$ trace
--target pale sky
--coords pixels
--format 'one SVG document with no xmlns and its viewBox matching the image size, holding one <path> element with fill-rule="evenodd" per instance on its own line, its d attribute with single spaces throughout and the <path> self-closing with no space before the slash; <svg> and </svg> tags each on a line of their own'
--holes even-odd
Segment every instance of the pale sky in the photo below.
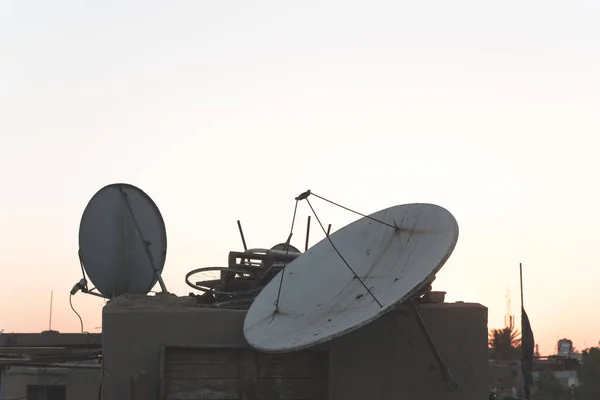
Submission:
<svg viewBox="0 0 600 400">
<path fill-rule="evenodd" d="M 0 330 L 22 332 L 47 330 L 50 290 L 54 291 L 53 329 L 77 332 L 80 323 L 68 306 L 68 291 L 81 277 L 77 256 L 79 219 L 89 199 L 100 187 L 113 182 L 129 182 L 142 188 L 156 201 L 166 222 L 169 244 L 164 276 L 169 290 L 183 296 L 193 290 L 184 283 L 185 274 L 196 267 L 226 264 L 228 251 L 242 249 L 235 221 L 241 219 L 250 247 L 268 247 L 286 240 L 296 195 L 307 189 L 366 213 L 396 204 L 419 202 L 437 203 L 454 213 L 461 231 L 456 250 L 438 276 L 433 289 L 447 291 L 448 301 L 480 302 L 489 308 L 489 328 L 503 327 L 507 288 L 512 292 L 512 313 L 520 318 L 518 262 L 524 262 L 525 303 L 542 354 L 552 352 L 557 338 L 569 337 L 580 350 L 600 341 L 598 252 L 600 213 L 598 144 L 600 95 L 600 3 L 596 1 L 349 1 L 73 1 L 4 1 L 0 2 L 0 181 L 5 186 L 0 201 L 0 250 L 3 274 L 0 280 Z M 72 299 L 89 332 L 101 325 L 102 300 L 79 293 Z M 320 217 L 336 230 L 357 217 L 313 199 Z M 302 249 L 308 205 L 301 204 L 293 244 Z M 323 237 L 313 223 L 313 243 Z"/>
</svg>

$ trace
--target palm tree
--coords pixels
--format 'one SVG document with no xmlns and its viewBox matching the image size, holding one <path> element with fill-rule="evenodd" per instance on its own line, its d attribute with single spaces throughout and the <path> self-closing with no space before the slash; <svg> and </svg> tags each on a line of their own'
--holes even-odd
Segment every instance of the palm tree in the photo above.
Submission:
<svg viewBox="0 0 600 400">
<path fill-rule="evenodd" d="M 520 355 L 521 339 L 520 334 L 513 326 L 501 329 L 494 329 L 489 333 L 488 344 L 490 351 L 490 358 L 493 359 L 504 360 L 519 359 Z"/>
</svg>

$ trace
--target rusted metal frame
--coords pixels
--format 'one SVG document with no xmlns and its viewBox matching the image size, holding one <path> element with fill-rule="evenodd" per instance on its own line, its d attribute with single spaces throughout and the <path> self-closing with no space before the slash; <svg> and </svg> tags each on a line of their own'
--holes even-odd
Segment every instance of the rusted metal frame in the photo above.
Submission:
<svg viewBox="0 0 600 400">
<path fill-rule="evenodd" d="M 268 253 L 264 254 L 254 253 L 250 254 L 246 252 L 240 252 L 230 251 L 228 259 L 228 265 L 231 267 L 240 267 L 235 260 L 240 259 L 247 259 L 265 261 L 269 261 L 290 262 L 297 258 L 298 254 L 294 253 L 285 255 L 286 254 L 270 254 Z"/>
<path fill-rule="evenodd" d="M 235 252 L 233 251 L 229 253 L 228 264 L 231 269 L 233 267 L 238 268 L 243 267 L 237 264 L 237 259 L 246 260 L 258 260 L 268 265 L 268 267 L 259 279 L 260 284 L 264 284 L 267 276 L 276 268 L 282 269 L 284 267 L 275 267 L 275 263 L 279 262 L 285 265 L 297 258 L 298 254 L 295 253 L 291 254 L 273 254 L 267 253 L 263 254 L 257 253 L 249 254 L 246 252 Z"/>
<path fill-rule="evenodd" d="M 190 286 L 206 293 L 211 292 L 218 295 L 230 296 L 241 293 L 238 291 L 227 292 L 225 286 L 225 280 L 228 275 L 243 274 L 251 275 L 256 282 L 260 279 L 259 273 L 259 269 L 235 267 L 206 267 L 204 268 L 200 268 L 189 272 L 186 276 L 186 283 Z M 194 283 L 190 282 L 189 279 L 194 273 L 210 271 L 215 271 L 221 271 L 221 279 L 216 280 L 198 281 Z M 257 288 L 251 288 L 242 292 L 253 293 L 259 289 Z"/>
</svg>

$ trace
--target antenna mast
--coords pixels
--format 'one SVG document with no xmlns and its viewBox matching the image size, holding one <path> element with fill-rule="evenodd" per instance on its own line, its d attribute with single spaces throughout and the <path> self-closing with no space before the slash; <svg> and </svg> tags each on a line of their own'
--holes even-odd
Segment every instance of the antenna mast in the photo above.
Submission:
<svg viewBox="0 0 600 400">
<path fill-rule="evenodd" d="M 49 331 L 51 331 L 52 318 L 53 300 L 53 291 L 51 291 L 50 302 L 49 319 Z"/>
<path fill-rule="evenodd" d="M 511 311 L 511 307 L 510 292 L 508 288 L 506 290 L 506 294 L 507 312 L 505 315 L 505 327 L 511 330 L 514 328 L 514 316 Z"/>
</svg>

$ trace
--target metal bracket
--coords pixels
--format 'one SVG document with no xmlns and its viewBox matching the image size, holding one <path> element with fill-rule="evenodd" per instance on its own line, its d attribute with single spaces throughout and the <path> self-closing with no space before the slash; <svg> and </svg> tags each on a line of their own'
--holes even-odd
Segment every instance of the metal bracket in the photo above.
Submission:
<svg viewBox="0 0 600 400">
<path fill-rule="evenodd" d="M 311 190 L 307 190 L 299 195 L 295 198 L 296 201 L 300 201 L 308 198 L 311 194 Z"/>
<path fill-rule="evenodd" d="M 436 346 L 414 301 L 411 297 L 407 302 L 408 303 L 423 334 L 436 360 L 441 373 L 443 379 L 448 391 L 452 392 L 458 389 L 458 386 L 456 382 L 453 378 L 447 366 L 444 362 Z"/>
</svg>

